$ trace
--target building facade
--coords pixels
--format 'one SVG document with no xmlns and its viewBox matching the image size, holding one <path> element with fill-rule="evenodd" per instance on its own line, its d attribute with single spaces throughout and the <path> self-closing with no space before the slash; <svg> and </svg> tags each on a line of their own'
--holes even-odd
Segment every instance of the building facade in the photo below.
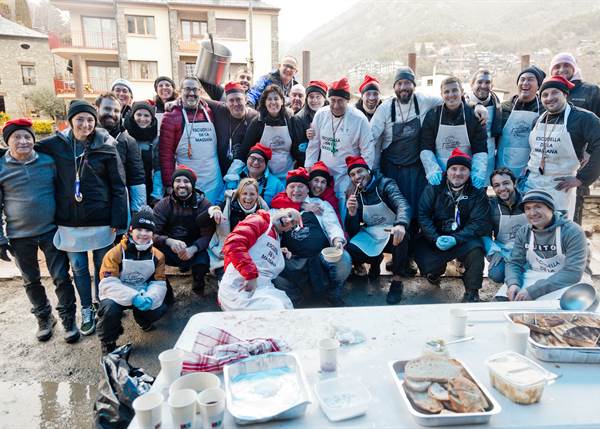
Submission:
<svg viewBox="0 0 600 429">
<path fill-rule="evenodd" d="M 0 63 L 0 112 L 6 112 L 10 117 L 27 116 L 31 115 L 31 107 L 27 101 L 27 94 L 39 88 L 52 88 L 54 71 L 52 59 L 49 49 L 47 36 L 4 18 L 0 16 L 0 57 L 4 59 Z"/>
<path fill-rule="evenodd" d="M 96 0 L 92 2 L 82 2 L 78 0 L 51 0 L 52 4 L 61 10 L 69 12 L 71 31 L 69 38 L 61 38 L 50 35 L 49 42 L 52 53 L 69 61 L 72 66 L 72 71 L 55 76 L 55 88 L 57 95 L 72 99 L 79 91 L 85 98 L 92 98 L 102 92 L 109 90 L 112 81 L 120 76 L 132 81 L 135 99 L 151 98 L 154 93 L 153 83 L 156 76 L 167 75 L 177 81 L 193 71 L 199 50 L 199 42 L 208 38 L 208 33 L 213 34 L 214 40 L 228 47 L 232 53 L 229 79 L 233 77 L 238 70 L 248 65 L 250 54 L 250 32 L 248 0 Z M 278 40 L 277 21 L 279 10 L 260 1 L 253 0 L 252 28 L 252 40 L 255 75 L 266 73 L 278 62 Z"/>
</svg>

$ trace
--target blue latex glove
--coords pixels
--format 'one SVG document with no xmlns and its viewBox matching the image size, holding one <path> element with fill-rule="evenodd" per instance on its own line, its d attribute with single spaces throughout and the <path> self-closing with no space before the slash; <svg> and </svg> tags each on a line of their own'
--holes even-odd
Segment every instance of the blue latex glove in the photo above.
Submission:
<svg viewBox="0 0 600 429">
<path fill-rule="evenodd" d="M 479 189 L 485 186 L 487 170 L 487 153 L 481 152 L 474 155 L 472 161 L 471 179 L 474 186 Z"/>
<path fill-rule="evenodd" d="M 148 297 L 149 296 L 146 296 L 142 297 L 143 301 L 141 305 L 137 308 L 141 311 L 146 311 L 151 309 L 153 302 L 152 298 Z"/>
<path fill-rule="evenodd" d="M 455 238 L 451 236 L 440 236 L 436 241 L 436 245 L 440 250 L 445 251 L 455 246 L 457 243 Z"/>
<path fill-rule="evenodd" d="M 442 170 L 434 153 L 430 150 L 423 150 L 420 154 L 420 158 L 426 173 L 427 181 L 432 185 L 440 185 L 442 178 Z"/>
<path fill-rule="evenodd" d="M 237 189 L 239 182 L 240 181 L 226 181 L 225 184 L 226 190 L 233 190 Z"/>
<path fill-rule="evenodd" d="M 473 175 L 471 179 L 472 179 L 472 182 L 475 187 L 475 188 L 480 189 L 484 187 L 485 185 L 485 180 L 480 177 Z"/>
<path fill-rule="evenodd" d="M 442 174 L 440 171 L 436 171 L 427 176 L 427 179 L 430 185 L 438 185 L 441 183 L 442 179 Z"/>
<path fill-rule="evenodd" d="M 141 310 L 143 306 L 145 301 L 145 297 L 140 294 L 138 294 L 133 298 L 132 303 L 133 306 Z"/>
</svg>

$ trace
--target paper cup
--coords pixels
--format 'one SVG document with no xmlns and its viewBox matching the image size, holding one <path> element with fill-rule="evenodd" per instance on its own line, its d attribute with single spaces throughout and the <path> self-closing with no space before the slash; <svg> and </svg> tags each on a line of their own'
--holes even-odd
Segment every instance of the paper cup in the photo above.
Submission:
<svg viewBox="0 0 600 429">
<path fill-rule="evenodd" d="M 160 428 L 162 421 L 162 410 L 163 398 L 161 394 L 157 393 L 147 393 L 138 397 L 134 400 L 132 405 L 136 416 L 138 427 L 141 429 L 156 429 Z"/>
<path fill-rule="evenodd" d="M 209 388 L 197 395 L 198 407 L 199 407 L 202 420 L 202 425 L 203 429 L 220 429 L 223 427 L 223 423 L 225 410 L 225 400 L 226 396 L 224 390 L 220 388 Z"/>
<path fill-rule="evenodd" d="M 179 378 L 181 373 L 183 363 L 183 359 L 184 355 L 182 350 L 176 349 L 170 349 L 166 350 L 159 354 L 159 359 L 161 366 L 161 370 L 163 373 L 165 381 L 169 385 Z"/>
<path fill-rule="evenodd" d="M 508 350 L 525 355 L 527 350 L 528 339 L 530 334 L 530 329 L 526 326 L 521 324 L 513 323 L 509 323 L 506 327 L 506 338 L 507 346 Z"/>
<path fill-rule="evenodd" d="M 338 340 L 329 338 L 319 340 L 320 368 L 322 372 L 335 372 L 337 369 L 337 355 L 340 344 Z"/>
<path fill-rule="evenodd" d="M 188 389 L 194 390 L 197 394 L 209 388 L 217 388 L 221 386 L 221 382 L 218 376 L 211 373 L 203 372 L 194 372 L 182 376 L 172 383 L 169 389 L 169 394 L 173 394 L 173 392 L 177 390 Z M 200 412 L 199 408 L 197 408 L 196 413 Z"/>
<path fill-rule="evenodd" d="M 197 395 L 195 391 L 191 389 L 184 389 L 182 390 L 178 390 L 169 396 L 168 403 L 172 418 L 174 427 L 181 429 L 190 429 L 194 427 L 195 423 L 196 406 L 197 400 Z"/>
<path fill-rule="evenodd" d="M 467 311 L 463 309 L 454 308 L 449 311 L 449 328 L 451 336 L 460 338 L 465 337 L 466 331 L 467 315 Z"/>
</svg>

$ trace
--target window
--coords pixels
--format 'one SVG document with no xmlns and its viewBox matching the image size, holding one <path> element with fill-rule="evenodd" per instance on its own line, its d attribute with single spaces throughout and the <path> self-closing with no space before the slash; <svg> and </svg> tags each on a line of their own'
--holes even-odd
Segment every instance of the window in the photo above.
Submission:
<svg viewBox="0 0 600 429">
<path fill-rule="evenodd" d="M 246 20 L 224 19 L 216 19 L 216 32 L 219 37 L 227 38 L 240 39 L 246 39 Z"/>
<path fill-rule="evenodd" d="M 117 49 L 116 27 L 116 23 L 114 19 L 107 18 L 87 17 L 82 17 L 83 41 L 76 40 L 82 36 L 72 35 L 73 43 L 76 45 L 82 42 L 85 47 L 105 49 Z"/>
<path fill-rule="evenodd" d="M 6 112 L 5 101 L 4 96 L 0 96 L 0 112 Z"/>
<path fill-rule="evenodd" d="M 203 21 L 199 21 L 181 20 L 182 36 L 182 40 L 187 41 L 191 41 L 195 39 L 200 39 L 208 33 L 208 23 Z"/>
<path fill-rule="evenodd" d="M 129 61 L 130 67 L 130 76 L 132 80 L 154 80 L 157 76 L 157 62 L 145 61 Z"/>
<path fill-rule="evenodd" d="M 120 77 L 120 70 L 117 62 L 110 62 L 90 61 L 86 63 L 89 85 L 91 88 L 91 92 L 96 93 L 101 93 L 110 91 L 112 82 L 116 79 Z"/>
<path fill-rule="evenodd" d="M 433 79 L 427 79 L 427 86 L 433 86 Z"/>
<path fill-rule="evenodd" d="M 126 16 L 127 22 L 127 29 L 129 34 L 146 35 L 154 35 L 155 33 L 154 16 L 139 16 L 129 15 Z"/>
<path fill-rule="evenodd" d="M 185 76 L 192 76 L 194 75 L 195 67 L 195 63 L 185 63 Z"/>
<path fill-rule="evenodd" d="M 28 65 L 22 64 L 21 66 L 23 85 L 36 85 L 35 65 Z"/>
</svg>

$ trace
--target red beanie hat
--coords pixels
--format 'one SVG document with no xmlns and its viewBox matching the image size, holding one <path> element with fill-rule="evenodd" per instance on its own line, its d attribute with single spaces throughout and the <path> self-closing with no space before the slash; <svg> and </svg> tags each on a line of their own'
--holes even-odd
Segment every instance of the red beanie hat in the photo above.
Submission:
<svg viewBox="0 0 600 429">
<path fill-rule="evenodd" d="M 172 176 L 171 181 L 171 185 L 172 185 L 176 178 L 180 176 L 184 176 L 187 177 L 190 181 L 192 185 L 192 187 L 195 187 L 195 182 L 196 184 L 197 177 L 194 171 L 190 168 L 184 165 L 179 165 L 173 173 Z"/>
<path fill-rule="evenodd" d="M 245 93 L 244 89 L 238 81 L 231 81 L 226 84 L 224 88 L 226 96 L 227 95 L 234 93 Z"/>
<path fill-rule="evenodd" d="M 349 174 L 351 170 L 358 167 L 362 167 L 367 169 L 370 170 L 369 166 L 368 165 L 364 159 L 360 156 L 349 156 L 345 158 L 345 161 L 347 166 L 347 170 L 348 174 Z"/>
<path fill-rule="evenodd" d="M 322 177 L 326 180 L 328 184 L 331 182 L 331 177 L 329 169 L 326 164 L 322 161 L 317 161 L 311 168 L 311 169 L 309 177 L 311 181 L 314 177 Z"/>
<path fill-rule="evenodd" d="M 471 170 L 471 163 L 472 157 L 462 151 L 456 146 L 448 159 L 446 169 L 450 168 L 453 165 L 461 165 L 465 166 Z"/>
<path fill-rule="evenodd" d="M 306 88 L 306 93 L 307 95 L 312 92 L 318 92 L 322 94 L 325 98 L 327 96 L 328 86 L 325 82 L 317 80 L 314 80 L 309 82 L 307 87 Z"/>
<path fill-rule="evenodd" d="M 272 149 L 259 143 L 258 143 L 256 144 L 250 148 L 249 155 L 252 154 L 258 154 L 262 156 L 267 162 L 271 160 L 272 154 Z"/>
<path fill-rule="evenodd" d="M 539 91 L 540 95 L 545 89 L 551 88 L 555 88 L 560 90 L 568 95 L 571 89 L 573 89 L 575 85 L 564 77 L 559 75 L 555 75 L 548 78 L 543 82 Z"/>
<path fill-rule="evenodd" d="M 378 79 L 368 74 L 364 75 L 364 79 L 359 88 L 359 92 L 362 94 L 367 91 L 372 90 L 380 91 L 380 83 Z"/>
<path fill-rule="evenodd" d="M 32 136 L 35 142 L 35 135 L 32 126 L 33 125 L 31 120 L 27 118 L 20 118 L 12 120 L 6 122 L 2 130 L 3 139 L 6 144 L 8 144 L 8 140 L 11 134 L 18 130 L 24 130 L 28 132 Z"/>
<path fill-rule="evenodd" d="M 287 173 L 286 180 L 286 186 L 291 183 L 302 183 L 308 186 L 309 180 L 309 175 L 306 169 L 302 167 L 298 168 L 299 169 L 292 170 Z"/>
<path fill-rule="evenodd" d="M 328 97 L 335 96 L 344 98 L 350 101 L 350 86 L 347 78 L 344 77 L 339 80 L 333 82 L 328 92 Z"/>
</svg>

